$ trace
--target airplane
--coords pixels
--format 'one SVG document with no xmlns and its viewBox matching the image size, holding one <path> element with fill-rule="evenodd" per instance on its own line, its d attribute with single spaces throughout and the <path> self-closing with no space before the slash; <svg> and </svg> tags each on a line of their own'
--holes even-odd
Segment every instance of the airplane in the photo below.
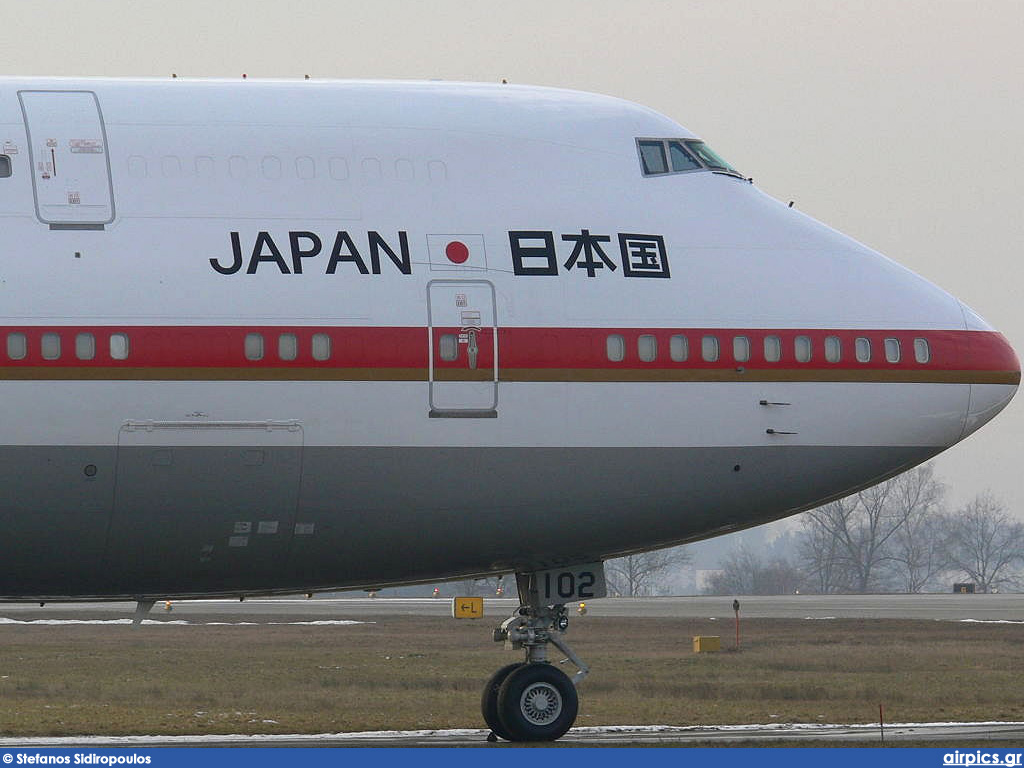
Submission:
<svg viewBox="0 0 1024 768">
<path fill-rule="evenodd" d="M 605 595 L 604 559 L 699 540 L 788 516 L 872 485 L 931 458 L 976 431 L 1009 403 L 1020 382 L 1020 362 L 1005 338 L 959 300 L 904 267 L 764 193 L 686 128 L 648 108 L 608 96 L 541 87 L 441 82 L 0 78 L 0 390 L 3 407 L 0 446 L 0 597 L 10 600 L 136 599 L 142 612 L 157 599 L 319 592 L 515 573 L 521 605 L 494 636 L 525 655 L 486 682 L 480 709 L 495 739 L 556 740 L 574 723 L 585 665 L 566 643 L 567 603 Z M 571 679 L 547 659 L 552 644 L 580 669 Z"/>
</svg>

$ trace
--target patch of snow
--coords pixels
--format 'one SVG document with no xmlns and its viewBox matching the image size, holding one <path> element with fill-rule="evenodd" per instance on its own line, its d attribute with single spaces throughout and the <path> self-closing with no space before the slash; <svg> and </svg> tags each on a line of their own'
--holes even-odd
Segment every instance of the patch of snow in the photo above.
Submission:
<svg viewBox="0 0 1024 768">
<path fill-rule="evenodd" d="M 963 623 L 972 623 L 995 624 L 1024 624 L 1024 620 L 1020 621 L 1016 620 L 1007 620 L 1003 619 L 997 620 L 983 620 L 967 618 L 958 620 Z"/>
<path fill-rule="evenodd" d="M 91 744 L 110 744 L 143 746 L 153 739 L 159 739 L 161 743 L 186 745 L 197 743 L 243 743 L 255 746 L 281 741 L 294 742 L 313 742 L 324 739 L 341 740 L 388 740 L 398 738 L 454 737 L 485 736 L 490 732 L 486 729 L 398 730 L 310 734 L 266 734 L 250 735 L 240 734 L 177 736 L 91 736 L 20 738 L 0 737 L 0 747 L 19 746 L 56 747 L 87 746 Z M 682 726 L 654 725 L 586 726 L 571 728 L 569 735 L 590 735 L 624 733 L 688 734 L 709 733 L 741 733 L 755 731 L 785 732 L 792 731 L 875 730 L 878 724 L 771 723 L 766 724 Z M 899 723 L 887 724 L 887 728 L 914 728 L 1008 726 L 1024 726 L 1024 722 L 1007 721 Z"/>
</svg>

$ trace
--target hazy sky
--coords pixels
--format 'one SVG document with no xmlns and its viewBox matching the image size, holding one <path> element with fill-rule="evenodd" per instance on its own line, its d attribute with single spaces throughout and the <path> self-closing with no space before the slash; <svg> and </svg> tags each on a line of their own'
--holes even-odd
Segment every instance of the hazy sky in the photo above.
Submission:
<svg viewBox="0 0 1024 768">
<path fill-rule="evenodd" d="M 1024 203 L 1024 1 L 926 0 L 711 2 L 635 0 L 425 2 L 288 0 L 281 2 L 206 0 L 73 2 L 0 0 L 5 36 L 0 55 L 0 75 L 212 76 L 401 78 L 499 81 L 560 86 L 610 94 L 650 105 L 693 130 L 763 189 L 914 269 L 974 307 L 1024 352 L 1023 269 Z M 1024 473 L 1019 463 L 1024 423 L 1024 394 L 991 424 L 935 461 L 955 503 L 989 489 L 1024 518 Z"/>
</svg>

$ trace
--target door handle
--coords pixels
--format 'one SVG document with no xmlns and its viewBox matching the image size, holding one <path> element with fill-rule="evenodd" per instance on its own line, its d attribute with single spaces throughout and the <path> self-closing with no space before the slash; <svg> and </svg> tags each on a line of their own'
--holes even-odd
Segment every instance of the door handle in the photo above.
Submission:
<svg viewBox="0 0 1024 768">
<path fill-rule="evenodd" d="M 479 348 L 477 341 L 477 330 L 469 330 L 468 337 L 467 354 L 468 356 L 469 368 L 474 370 L 477 369 Z"/>
</svg>

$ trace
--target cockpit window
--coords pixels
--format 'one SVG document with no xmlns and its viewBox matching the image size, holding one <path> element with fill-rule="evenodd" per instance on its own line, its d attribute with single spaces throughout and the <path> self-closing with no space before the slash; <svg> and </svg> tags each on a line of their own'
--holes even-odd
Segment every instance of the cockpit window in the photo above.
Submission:
<svg viewBox="0 0 1024 768">
<path fill-rule="evenodd" d="M 689 152 L 685 149 L 682 143 L 678 141 L 669 142 L 669 150 L 671 159 L 672 171 L 677 172 L 700 170 L 702 169 L 700 162 Z"/>
<path fill-rule="evenodd" d="M 667 173 L 668 169 L 665 156 L 664 146 L 662 141 L 639 141 L 638 144 L 644 171 L 646 175 Z"/>
<path fill-rule="evenodd" d="M 644 176 L 709 170 L 715 172 L 742 176 L 702 141 L 693 139 L 663 139 L 643 138 L 636 140 Z"/>
<path fill-rule="evenodd" d="M 711 170 L 718 170 L 736 174 L 738 173 L 719 156 L 714 152 L 703 141 L 691 141 L 687 143 L 688 148 L 697 155 L 704 164 Z"/>
</svg>

